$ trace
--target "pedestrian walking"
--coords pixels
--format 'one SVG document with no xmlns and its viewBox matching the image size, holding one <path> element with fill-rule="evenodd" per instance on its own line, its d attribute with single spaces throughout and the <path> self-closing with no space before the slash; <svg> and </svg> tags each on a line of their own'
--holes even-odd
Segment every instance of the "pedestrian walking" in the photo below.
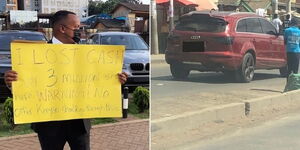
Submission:
<svg viewBox="0 0 300 150">
<path fill-rule="evenodd" d="M 300 33 L 299 24 L 294 20 L 292 20 L 290 26 L 292 27 L 287 28 L 284 33 L 284 41 L 287 54 L 288 76 L 289 75 L 292 73 L 298 73 L 299 62 L 300 56 L 300 46 L 299 48 L 300 40 Z"/>
<path fill-rule="evenodd" d="M 73 119 L 75 120 L 56 121 L 42 122 L 36 123 L 32 123 L 32 128 L 38 135 L 38 136 L 42 150 L 63 150 L 65 143 L 67 142 L 72 150 L 90 150 L 90 132 L 91 124 L 89 119 Z M 79 30 L 80 24 L 79 19 L 74 12 L 64 11 L 59 11 L 54 14 L 52 22 L 53 22 L 53 38 L 47 43 L 58 44 L 75 44 L 79 42 L 80 38 Z M 10 70 L 5 73 L 5 82 L 10 89 L 12 82 L 17 80 L 18 76 L 17 72 Z M 117 74 L 122 85 L 127 81 L 127 74 L 123 72 L 124 73 Z"/>
<path fill-rule="evenodd" d="M 275 26 L 278 33 L 279 33 L 280 29 L 282 25 L 282 21 L 279 19 L 278 14 L 274 14 L 273 18 L 274 16 L 274 19 L 272 21 Z"/>
</svg>

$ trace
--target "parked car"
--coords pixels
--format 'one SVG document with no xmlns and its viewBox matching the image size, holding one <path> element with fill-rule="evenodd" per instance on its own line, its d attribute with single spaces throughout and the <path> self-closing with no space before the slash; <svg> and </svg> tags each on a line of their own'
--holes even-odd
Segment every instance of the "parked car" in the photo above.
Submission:
<svg viewBox="0 0 300 150">
<path fill-rule="evenodd" d="M 128 73 L 130 75 L 129 76 L 126 83 L 125 82 L 125 86 L 133 87 L 140 86 L 149 86 L 149 70 L 150 66 L 149 61 L 149 48 L 148 46 L 142 38 L 138 35 L 133 33 L 121 32 L 100 32 L 102 33 L 97 33 L 92 35 L 89 39 L 89 43 L 93 44 L 110 45 L 124 45 L 126 46 L 125 55 L 124 53 L 123 71 Z"/>
<path fill-rule="evenodd" d="M 0 102 L 2 102 L 9 96 L 11 96 L 10 92 L 7 88 L 4 82 L 4 74 L 7 70 L 11 69 L 11 60 L 10 45 L 11 41 L 16 40 L 25 40 L 42 41 L 46 41 L 46 38 L 43 33 L 38 32 L 28 31 L 9 30 L 7 31 L 1 31 L 0 34 Z"/>
<path fill-rule="evenodd" d="M 191 70 L 206 71 L 221 71 L 226 74 L 233 76 L 239 81 L 244 82 L 250 82 L 253 78 L 255 69 L 279 69 L 281 75 L 286 75 L 286 55 L 283 37 L 277 33 L 275 26 L 268 20 L 253 13 L 223 12 L 219 12 L 215 11 L 211 12 L 199 11 L 195 11 L 184 15 L 180 18 L 174 30 L 169 34 L 165 58 L 167 63 L 170 64 L 170 69 L 174 78 L 187 78 Z"/>
</svg>

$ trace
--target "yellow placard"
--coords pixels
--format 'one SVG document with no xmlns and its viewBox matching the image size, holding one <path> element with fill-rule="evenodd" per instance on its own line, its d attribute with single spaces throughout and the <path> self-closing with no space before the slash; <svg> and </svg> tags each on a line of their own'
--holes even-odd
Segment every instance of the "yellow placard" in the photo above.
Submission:
<svg viewBox="0 0 300 150">
<path fill-rule="evenodd" d="M 121 117 L 122 113 L 121 100 L 121 87 L 117 74 L 121 72 L 125 47 L 124 46 L 94 45 L 55 44 L 25 43 L 11 43 L 12 61 L 12 67 L 18 74 L 18 80 L 13 83 L 13 96 L 14 120 L 16 124 L 60 120 L 64 120 L 84 118 L 109 117 Z"/>
</svg>

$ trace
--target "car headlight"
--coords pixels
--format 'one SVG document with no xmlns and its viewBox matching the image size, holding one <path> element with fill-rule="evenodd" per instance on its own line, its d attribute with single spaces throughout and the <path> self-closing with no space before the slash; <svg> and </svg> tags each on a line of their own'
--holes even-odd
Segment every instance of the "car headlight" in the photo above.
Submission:
<svg viewBox="0 0 300 150">
<path fill-rule="evenodd" d="M 123 64 L 122 69 L 127 69 L 127 68 L 126 64 Z"/>
</svg>

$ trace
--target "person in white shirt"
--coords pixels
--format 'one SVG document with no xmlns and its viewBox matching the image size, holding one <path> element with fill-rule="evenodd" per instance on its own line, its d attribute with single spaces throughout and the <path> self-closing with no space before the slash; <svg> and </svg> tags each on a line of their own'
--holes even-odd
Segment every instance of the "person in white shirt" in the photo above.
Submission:
<svg viewBox="0 0 300 150">
<path fill-rule="evenodd" d="M 278 14 L 274 14 L 274 18 L 273 21 L 272 21 L 276 28 L 278 32 L 279 32 L 282 25 L 282 21 L 279 19 Z"/>
</svg>

